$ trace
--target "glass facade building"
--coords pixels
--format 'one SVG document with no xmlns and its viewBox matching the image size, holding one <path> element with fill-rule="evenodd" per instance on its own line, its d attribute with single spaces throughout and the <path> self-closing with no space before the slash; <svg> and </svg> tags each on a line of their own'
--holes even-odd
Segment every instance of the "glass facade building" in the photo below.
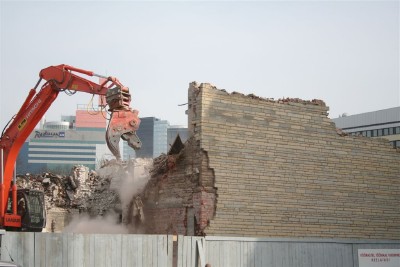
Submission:
<svg viewBox="0 0 400 267">
<path fill-rule="evenodd" d="M 167 130 L 169 125 L 168 121 L 159 119 L 154 117 L 143 117 L 145 118 L 140 118 L 141 120 L 140 126 L 137 132 L 137 134 L 142 143 L 142 149 L 135 151 L 127 145 L 127 142 L 124 142 L 123 147 L 123 159 L 127 160 L 134 157 L 141 158 L 153 158 L 157 157 L 163 153 L 167 153 Z"/>
<path fill-rule="evenodd" d="M 153 157 L 156 157 L 162 154 L 162 153 L 166 154 L 168 149 L 167 136 L 167 132 L 169 125 L 168 121 L 164 120 L 156 120 L 154 126 L 154 142 L 153 149 L 154 147 Z"/>
<path fill-rule="evenodd" d="M 175 140 L 179 133 L 182 142 L 186 141 L 188 137 L 188 129 L 182 126 L 170 126 L 168 120 L 163 120 L 153 117 L 145 117 L 141 119 L 141 123 L 139 128 L 137 134 L 142 143 L 142 149 L 135 151 L 127 145 L 127 142 L 123 141 L 123 160 L 128 160 L 131 158 L 155 158 L 163 154 L 167 154 L 172 144 Z"/>
</svg>

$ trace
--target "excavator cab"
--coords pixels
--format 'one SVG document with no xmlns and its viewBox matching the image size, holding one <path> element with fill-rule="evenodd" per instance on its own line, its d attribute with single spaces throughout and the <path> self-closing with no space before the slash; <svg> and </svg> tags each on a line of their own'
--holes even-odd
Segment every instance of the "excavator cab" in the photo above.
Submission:
<svg viewBox="0 0 400 267">
<path fill-rule="evenodd" d="M 21 228 L 15 229 L 7 229 L 9 230 L 13 230 L 35 232 L 41 232 L 46 224 L 46 217 L 44 197 L 44 193 L 38 190 L 24 189 L 19 189 L 17 192 L 17 213 L 21 218 Z M 12 213 L 12 198 L 10 193 L 8 202 L 8 206 L 7 213 Z"/>
</svg>

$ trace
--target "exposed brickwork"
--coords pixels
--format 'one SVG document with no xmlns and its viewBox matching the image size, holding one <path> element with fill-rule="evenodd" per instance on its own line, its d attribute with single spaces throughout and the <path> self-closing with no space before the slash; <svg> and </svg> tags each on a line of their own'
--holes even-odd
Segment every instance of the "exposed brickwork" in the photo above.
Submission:
<svg viewBox="0 0 400 267">
<path fill-rule="evenodd" d="M 187 230 L 186 227 L 186 208 L 177 207 L 173 208 L 169 207 L 156 207 L 152 208 L 148 207 L 145 218 L 146 222 L 146 232 L 153 234 L 170 234 L 179 235 L 177 234 L 186 235 Z"/>
<path fill-rule="evenodd" d="M 215 208 L 215 189 L 209 186 L 214 184 L 213 171 L 208 168 L 208 163 L 206 153 L 200 150 L 199 143 L 192 138 L 187 141 L 185 148 L 178 155 L 161 156 L 153 171 L 153 175 L 143 194 L 146 230 L 147 233 L 160 234 L 203 235 L 203 229 L 207 226 L 209 219 L 213 217 Z M 204 178 L 200 178 L 200 172 Z"/>
<path fill-rule="evenodd" d="M 195 231 L 196 235 L 205 235 L 204 230 L 208 225 L 210 219 L 214 217 L 215 211 L 215 206 L 216 196 L 214 188 L 203 188 L 193 194 L 193 201 L 195 213 L 196 222 L 196 227 Z"/>
<path fill-rule="evenodd" d="M 384 140 L 338 135 L 334 124 L 327 116 L 328 107 L 321 101 L 284 100 L 276 101 L 217 90 L 209 84 L 199 85 L 192 83 L 189 92 L 189 124 L 194 133 L 195 140 L 199 141 L 201 149 L 207 153 L 210 168 L 214 170 L 217 195 L 215 216 L 204 232 L 209 235 L 264 236 L 370 238 L 400 239 L 400 154 Z"/>
<path fill-rule="evenodd" d="M 305 101 L 298 99 L 287 99 L 276 101 L 251 95 L 245 96 L 238 93 L 231 94 L 207 84 L 191 83 L 189 90 L 188 126 L 192 136 L 179 155 L 171 156 L 153 177 L 144 194 L 148 233 L 197 234 L 272 237 L 318 237 L 388 239 L 400 239 L 400 153 L 391 147 L 386 140 L 341 135 L 327 115 L 328 108 L 321 100 Z"/>
</svg>

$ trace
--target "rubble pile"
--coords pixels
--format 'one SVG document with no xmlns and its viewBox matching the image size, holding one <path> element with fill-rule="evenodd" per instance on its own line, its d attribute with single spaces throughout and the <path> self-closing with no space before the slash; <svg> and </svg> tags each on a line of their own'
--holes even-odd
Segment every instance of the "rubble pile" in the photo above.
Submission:
<svg viewBox="0 0 400 267">
<path fill-rule="evenodd" d="M 64 211 L 71 214 L 73 213 L 86 214 L 92 217 L 104 216 L 107 213 L 119 214 L 120 220 L 129 223 L 133 219 L 126 216 L 139 216 L 141 221 L 144 220 L 142 208 L 143 205 L 139 196 L 142 192 L 149 178 L 149 171 L 152 166 L 152 159 L 135 159 L 128 162 L 107 161 L 102 167 L 96 171 L 90 171 L 87 167 L 80 165 L 74 166 L 70 175 L 62 175 L 49 172 L 45 172 L 41 174 L 33 174 L 17 175 L 17 184 L 18 188 L 23 188 L 41 190 L 45 192 L 45 203 L 47 213 Z M 47 224 L 54 223 L 52 221 Z"/>
<path fill-rule="evenodd" d="M 76 165 L 72 171 L 72 175 L 68 176 L 56 174 L 49 172 L 45 172 L 41 174 L 34 175 L 36 174 L 17 175 L 17 184 L 18 188 L 24 188 L 41 190 L 45 192 L 45 201 L 47 210 L 57 207 L 62 208 L 84 208 L 91 195 L 97 188 L 98 184 L 102 184 L 102 179 L 98 176 L 96 172 L 92 171 L 89 172 L 87 167 L 80 165 Z"/>
</svg>

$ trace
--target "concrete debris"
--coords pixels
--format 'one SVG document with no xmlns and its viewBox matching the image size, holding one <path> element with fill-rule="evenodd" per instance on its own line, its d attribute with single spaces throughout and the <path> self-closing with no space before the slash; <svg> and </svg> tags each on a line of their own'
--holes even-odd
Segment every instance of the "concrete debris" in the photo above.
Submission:
<svg viewBox="0 0 400 267">
<path fill-rule="evenodd" d="M 325 102 L 322 100 L 314 99 L 310 101 L 311 100 L 303 100 L 299 98 L 282 98 L 284 99 L 280 99 L 276 102 L 285 104 L 289 103 L 293 103 L 310 104 L 322 106 L 326 106 Z"/>
<path fill-rule="evenodd" d="M 276 100 L 273 99 L 275 98 L 266 98 L 258 96 L 252 93 L 251 93 L 247 95 L 244 94 L 239 92 L 234 91 L 230 94 L 232 95 L 250 98 L 252 99 L 256 99 L 269 102 L 273 102 L 282 104 L 299 103 L 306 105 L 304 104 L 309 104 L 321 106 L 326 106 L 326 103 L 322 100 L 317 99 L 309 100 L 303 100 L 299 98 L 284 98 Z M 213 85 L 208 83 L 202 83 L 200 84 L 195 81 L 191 83 L 191 86 L 201 89 L 197 92 L 199 93 L 203 88 L 205 88 L 209 87 L 228 94 L 227 90 L 223 89 L 219 89 Z"/>
<path fill-rule="evenodd" d="M 63 221 L 62 227 L 68 220 L 64 215 L 64 219 L 61 219 L 59 214 L 85 214 L 91 217 L 96 217 L 103 216 L 109 213 L 119 214 L 121 222 L 128 224 L 134 221 L 137 223 L 144 223 L 144 217 L 143 204 L 139 195 L 143 190 L 149 178 L 149 170 L 152 165 L 152 159 L 135 159 L 123 164 L 115 161 L 108 161 L 101 168 L 96 171 L 89 171 L 87 167 L 80 165 L 74 166 L 70 175 L 60 175 L 48 172 L 36 175 L 28 173 L 24 175 L 17 175 L 17 184 L 18 188 L 24 188 L 42 190 L 45 194 L 45 203 L 48 216 L 47 230 L 53 232 L 62 230 L 58 222 Z M 57 215 L 51 216 L 52 211 Z"/>
<path fill-rule="evenodd" d="M 349 134 L 345 132 L 341 129 L 340 128 L 336 128 L 336 131 L 339 136 L 348 136 Z"/>
<path fill-rule="evenodd" d="M 87 167 L 80 165 L 78 165 L 73 168 L 71 176 L 65 176 L 47 172 L 37 175 L 29 174 L 17 176 L 17 184 L 18 188 L 25 188 L 41 190 L 45 192 L 45 199 L 46 207 L 48 210 L 55 207 L 68 208 L 79 208 L 84 205 L 98 182 L 99 178 L 95 172 L 89 172 Z"/>
<path fill-rule="evenodd" d="M 153 176 L 157 174 L 167 173 L 168 170 L 173 168 L 173 167 L 175 163 L 175 157 L 172 155 L 167 155 L 163 154 L 158 157 L 154 159 L 153 168 L 150 172 L 151 176 Z"/>
</svg>

